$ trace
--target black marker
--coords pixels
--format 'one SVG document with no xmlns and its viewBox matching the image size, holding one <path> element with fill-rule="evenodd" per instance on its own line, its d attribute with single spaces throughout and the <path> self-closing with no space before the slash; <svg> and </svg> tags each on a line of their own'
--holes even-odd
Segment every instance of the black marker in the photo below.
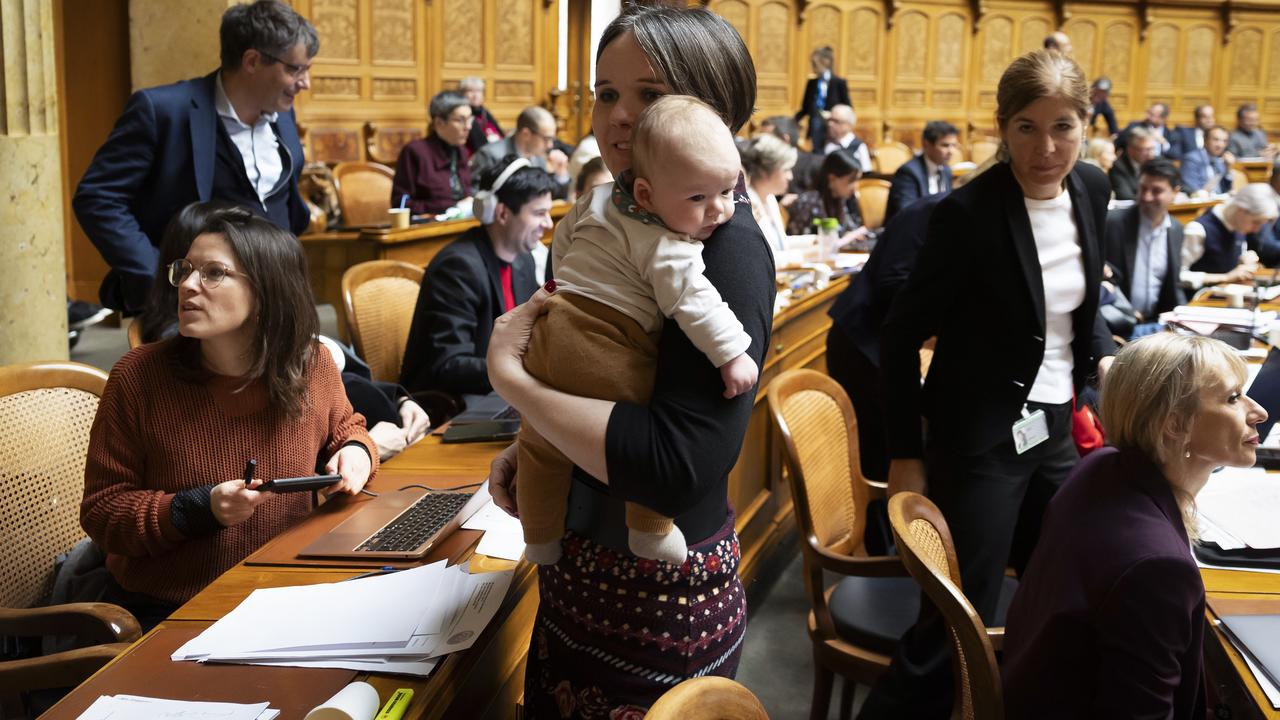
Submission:
<svg viewBox="0 0 1280 720">
<path fill-rule="evenodd" d="M 244 489 L 250 489 L 249 486 L 253 478 L 256 467 L 256 459 L 249 459 L 246 463 L 243 475 Z"/>
</svg>

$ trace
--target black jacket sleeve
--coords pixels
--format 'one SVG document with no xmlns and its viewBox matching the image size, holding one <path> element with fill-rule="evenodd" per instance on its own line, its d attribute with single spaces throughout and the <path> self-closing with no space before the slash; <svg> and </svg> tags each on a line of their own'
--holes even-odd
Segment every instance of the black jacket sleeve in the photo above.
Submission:
<svg viewBox="0 0 1280 720">
<path fill-rule="evenodd" d="M 478 258 L 474 261 L 462 254 L 441 252 L 428 267 L 414 314 L 400 382 L 412 392 L 432 389 L 463 394 L 485 394 L 490 392 L 485 355 L 477 339 L 480 313 L 488 311 L 481 296 L 489 290 L 489 281 Z"/>
</svg>

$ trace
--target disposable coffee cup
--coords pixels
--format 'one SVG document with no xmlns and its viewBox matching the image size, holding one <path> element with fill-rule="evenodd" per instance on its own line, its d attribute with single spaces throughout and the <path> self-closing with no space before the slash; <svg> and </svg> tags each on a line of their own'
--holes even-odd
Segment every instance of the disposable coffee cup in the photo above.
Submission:
<svg viewBox="0 0 1280 720">
<path fill-rule="evenodd" d="M 328 700 L 313 709 L 305 716 L 305 720 L 371 720 L 378 712 L 380 705 L 378 692 L 369 684 L 358 680 L 349 684 Z"/>
<path fill-rule="evenodd" d="M 409 208 L 393 208 L 389 210 L 390 222 L 391 229 L 402 229 L 410 227 L 411 214 Z"/>
</svg>

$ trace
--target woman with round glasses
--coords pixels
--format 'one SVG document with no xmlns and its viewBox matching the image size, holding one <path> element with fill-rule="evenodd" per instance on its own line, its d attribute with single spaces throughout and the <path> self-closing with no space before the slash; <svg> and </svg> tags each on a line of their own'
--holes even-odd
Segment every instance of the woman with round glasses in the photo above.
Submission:
<svg viewBox="0 0 1280 720">
<path fill-rule="evenodd" d="M 106 554 L 111 580 L 103 599 L 130 608 L 144 625 L 157 622 L 212 580 L 309 512 L 312 503 L 308 493 L 278 494 L 255 490 L 264 480 L 329 473 L 343 476 L 332 491 L 358 494 L 377 467 L 377 450 L 365 430 L 363 417 L 352 412 L 332 357 L 315 342 L 317 322 L 304 254 L 294 236 L 238 207 L 209 211 L 187 253 L 168 267 L 169 282 L 177 288 L 178 336 L 130 350 L 111 371 L 91 432 L 80 523 Z"/>
</svg>

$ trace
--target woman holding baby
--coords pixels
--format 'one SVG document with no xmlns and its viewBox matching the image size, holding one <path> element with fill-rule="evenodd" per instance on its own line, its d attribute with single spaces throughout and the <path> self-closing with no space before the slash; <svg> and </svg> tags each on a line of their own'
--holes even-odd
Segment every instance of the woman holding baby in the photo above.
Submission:
<svg viewBox="0 0 1280 720">
<path fill-rule="evenodd" d="M 526 668 L 525 710 L 533 718 L 640 714 L 665 691 L 687 677 L 706 674 L 734 675 L 746 625 L 746 599 L 736 571 L 740 553 L 727 496 L 729 471 L 735 463 L 752 409 L 754 389 L 726 400 L 726 385 L 716 365 L 694 345 L 675 320 L 666 319 L 657 334 L 656 375 L 648 404 L 605 401 L 561 392 L 535 379 L 523 366 L 533 322 L 549 295 L 544 289 L 534 299 L 498 320 L 490 345 L 489 370 L 494 387 L 551 444 L 575 464 L 559 561 L 539 567 L 540 603 Z M 731 26 L 705 9 L 654 8 L 630 10 L 608 26 L 599 44 L 593 129 L 607 167 L 616 178 L 632 167 L 632 130 L 642 110 L 668 93 L 690 95 L 708 104 L 735 132 L 748 120 L 755 101 L 755 70 L 744 43 Z M 751 341 L 744 354 L 759 368 L 768 343 L 774 290 L 772 256 L 739 183 L 734 190 L 731 217 L 717 225 L 702 242 L 703 274 L 732 311 Z M 629 550 L 625 503 L 637 504 L 673 519 L 689 549 L 682 564 L 637 557 Z M 496 502 L 515 514 L 515 447 L 495 459 L 490 478 Z"/>
</svg>

